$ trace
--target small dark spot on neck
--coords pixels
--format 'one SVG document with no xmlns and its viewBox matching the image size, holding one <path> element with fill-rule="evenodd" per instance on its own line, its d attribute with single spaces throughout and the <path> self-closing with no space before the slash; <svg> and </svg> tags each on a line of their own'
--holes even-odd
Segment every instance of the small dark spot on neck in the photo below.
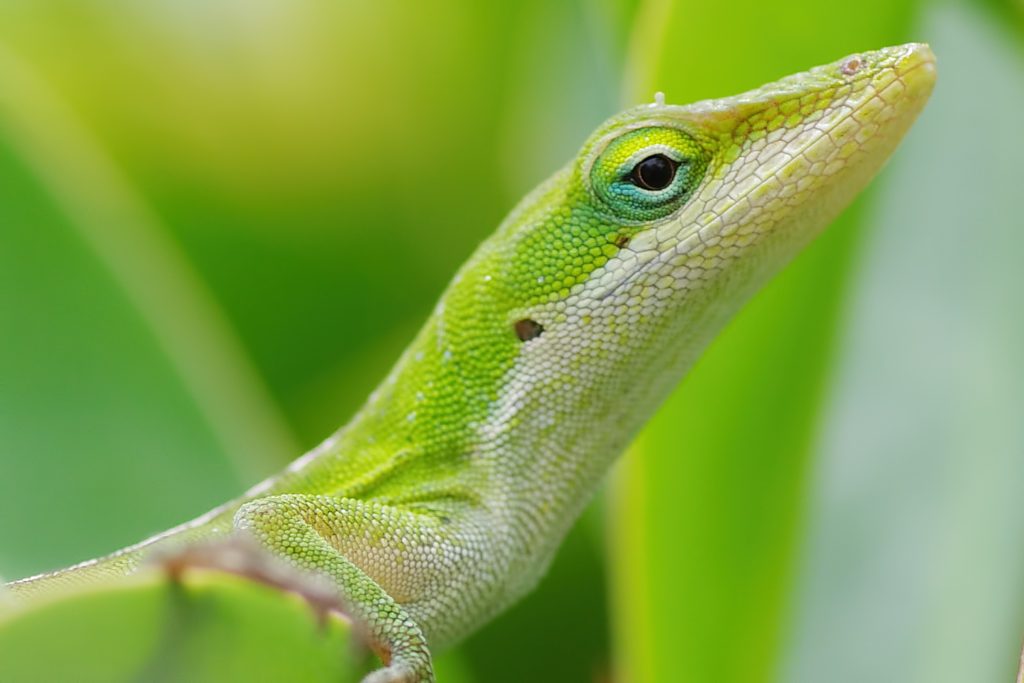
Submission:
<svg viewBox="0 0 1024 683">
<path fill-rule="evenodd" d="M 613 243 L 619 248 L 624 248 L 628 245 L 630 241 L 630 237 L 626 235 L 617 235 Z"/>
<path fill-rule="evenodd" d="M 517 336 L 521 341 L 525 342 L 540 336 L 543 331 L 543 326 L 531 319 L 522 319 L 515 323 L 514 328 Z"/>
</svg>

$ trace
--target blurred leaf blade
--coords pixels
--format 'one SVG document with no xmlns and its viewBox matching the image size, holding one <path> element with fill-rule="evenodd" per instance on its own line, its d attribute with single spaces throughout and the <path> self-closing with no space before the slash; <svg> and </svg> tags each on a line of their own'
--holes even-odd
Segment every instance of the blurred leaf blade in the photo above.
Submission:
<svg viewBox="0 0 1024 683">
<path fill-rule="evenodd" d="M 5 323 L 0 339 L 0 454 L 3 464 L 0 480 L 0 557 L 6 577 L 18 577 L 108 552 L 225 500 L 239 485 L 237 474 L 221 455 L 215 436 L 148 329 L 107 270 L 84 248 L 78 234 L 20 158 L 0 139 L 0 200 L 4 248 L 0 250 L 0 315 Z"/>
<path fill-rule="evenodd" d="M 1024 103 L 1024 61 L 1011 34 L 994 25 L 975 2 L 933 3 L 918 22 L 938 56 L 939 80 L 933 99 L 890 168 L 871 213 L 873 223 L 844 331 L 845 345 L 837 367 L 837 380 L 826 406 L 807 555 L 801 574 L 799 608 L 783 672 L 785 680 L 812 680 L 824 676 L 837 683 L 881 679 L 932 683 L 1012 680 L 1024 627 L 1024 517 L 1020 513 L 1020 482 L 1024 480 L 1024 319 L 1019 315 L 1024 243 L 1020 209 L 1020 162 L 1024 149 L 1019 123 Z M 966 172 L 949 175 L 951 165 Z"/>
<path fill-rule="evenodd" d="M 132 302 L 221 442 L 222 450 L 246 481 L 270 474 L 299 450 L 254 368 L 248 365 L 246 352 L 188 262 L 157 218 L 97 143 L 27 62 L 0 45 L 0 88 L 3 117 L 0 122 L 10 144 L 16 147 L 50 192 L 67 217 Z"/>
<path fill-rule="evenodd" d="M 624 465 L 611 523 L 616 670 L 623 681 L 772 681 L 780 659 L 803 521 L 806 472 L 818 424 L 820 401 L 828 382 L 837 322 L 850 267 L 858 250 L 862 204 L 855 205 L 804 254 L 751 301 L 710 348 L 640 438 Z M 728 4 L 659 1 L 646 4 L 634 38 L 630 71 L 634 99 L 646 99 L 655 89 L 680 102 L 730 94 L 853 52 L 905 41 L 912 4 L 872 1 L 851 14 L 810 13 L 800 2 Z"/>
</svg>

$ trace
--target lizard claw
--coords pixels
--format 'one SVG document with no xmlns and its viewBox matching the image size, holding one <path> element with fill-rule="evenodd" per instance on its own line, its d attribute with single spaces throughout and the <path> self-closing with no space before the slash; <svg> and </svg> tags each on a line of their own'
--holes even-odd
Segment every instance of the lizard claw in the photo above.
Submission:
<svg viewBox="0 0 1024 683">
<path fill-rule="evenodd" d="M 373 671 L 363 678 L 362 683 L 433 683 L 435 678 L 431 675 L 419 675 L 415 672 L 407 667 L 399 665 L 393 665 L 386 668 Z"/>
</svg>

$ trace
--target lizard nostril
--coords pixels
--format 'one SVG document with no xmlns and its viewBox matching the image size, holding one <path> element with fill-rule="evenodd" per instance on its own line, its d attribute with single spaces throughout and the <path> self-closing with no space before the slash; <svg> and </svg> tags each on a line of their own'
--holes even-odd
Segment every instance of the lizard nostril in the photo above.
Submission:
<svg viewBox="0 0 1024 683">
<path fill-rule="evenodd" d="M 525 342 L 540 336 L 544 329 L 542 325 L 531 319 L 523 319 L 516 322 L 514 326 L 516 334 L 521 341 Z"/>
<path fill-rule="evenodd" d="M 842 73 L 846 75 L 854 75 L 860 70 L 863 65 L 862 60 L 858 57 L 851 57 L 842 64 L 841 69 Z"/>
</svg>

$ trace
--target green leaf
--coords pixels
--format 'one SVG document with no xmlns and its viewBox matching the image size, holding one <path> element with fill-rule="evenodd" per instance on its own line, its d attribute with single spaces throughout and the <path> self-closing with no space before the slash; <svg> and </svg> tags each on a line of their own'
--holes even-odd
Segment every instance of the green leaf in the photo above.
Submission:
<svg viewBox="0 0 1024 683">
<path fill-rule="evenodd" d="M 178 584 L 155 572 L 21 608 L 10 614 L 0 613 L 0 680 L 40 683 L 75 681 L 82 683 L 174 682 L 285 681 L 345 683 L 357 681 L 367 669 L 368 656 L 359 654 L 346 621 L 329 617 L 322 626 L 304 601 L 280 591 L 217 572 L 189 571 Z"/>
<path fill-rule="evenodd" d="M 880 680 L 926 683 L 1014 680 L 1024 626 L 1024 518 L 1021 507 L 1024 466 L 1024 318 L 1022 314 L 1024 227 L 1021 209 L 1022 112 L 1024 108 L 1024 62 L 1012 35 L 993 23 L 977 3 L 935 3 L 923 16 L 917 33 L 931 43 L 938 58 L 939 82 L 933 97 L 888 170 L 871 214 L 874 228 L 863 248 L 864 262 L 854 288 L 834 390 L 824 419 L 806 564 L 802 573 L 800 603 L 783 680 L 849 682 Z"/>
<path fill-rule="evenodd" d="M 857 252 L 863 203 L 859 203 L 749 304 L 714 343 L 642 435 L 623 470 L 616 503 L 612 510 L 614 623 L 620 676 L 635 682 L 675 680 L 728 682 L 771 680 L 778 664 L 803 517 L 806 474 L 832 358 L 836 323 L 852 259 Z M 903 42 L 912 5 L 873 0 L 856 8 L 819 6 L 812 12 L 796 1 L 768 3 L 648 2 L 631 49 L 634 99 L 647 99 L 654 90 L 663 90 L 671 103 L 731 94 L 855 51 Z"/>
<path fill-rule="evenodd" d="M 4 322 L 0 340 L 0 570 L 8 577 L 18 577 L 107 552 L 193 516 L 237 493 L 241 483 L 208 421 L 196 406 L 158 340 L 108 271 L 93 257 L 47 191 L 5 140 L 0 138 L 0 313 Z"/>
<path fill-rule="evenodd" d="M 248 361 L 247 354 L 224 315 L 165 226 L 118 167 L 110 155 L 32 64 L 0 44 L 0 134 L 20 157 L 50 199 L 121 292 L 154 340 L 189 396 L 206 417 L 223 453 L 233 459 L 238 472 L 256 477 L 269 474 L 298 449 L 267 391 Z"/>
</svg>

